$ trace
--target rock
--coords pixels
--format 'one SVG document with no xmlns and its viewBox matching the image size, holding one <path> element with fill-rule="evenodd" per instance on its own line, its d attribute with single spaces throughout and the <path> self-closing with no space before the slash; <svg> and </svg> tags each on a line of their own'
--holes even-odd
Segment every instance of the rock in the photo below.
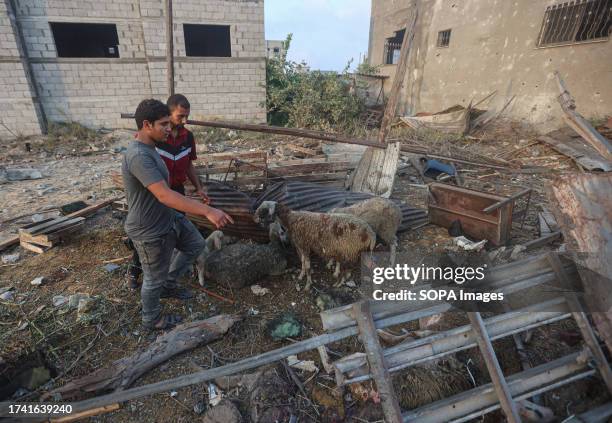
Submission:
<svg viewBox="0 0 612 423">
<path fill-rule="evenodd" d="M 268 288 L 263 288 L 259 285 L 252 285 L 250 288 L 253 294 L 257 296 L 263 296 L 271 292 L 270 291 Z"/>
<path fill-rule="evenodd" d="M 12 290 L 12 288 L 10 288 L 10 289 L 0 294 L 0 300 L 7 301 L 13 301 L 14 299 L 14 293 Z"/>
<path fill-rule="evenodd" d="M 95 306 L 96 302 L 94 298 L 81 298 L 78 303 L 77 308 L 77 314 L 78 318 L 81 318 L 90 313 L 95 309 Z"/>
<path fill-rule="evenodd" d="M 204 416 L 202 420 L 203 423 L 242 423 L 242 417 L 238 409 L 230 400 L 224 399 L 216 406 L 209 409 Z"/>
<path fill-rule="evenodd" d="M 8 181 L 13 181 L 28 180 L 39 179 L 44 178 L 42 174 L 39 170 L 26 168 L 21 168 L 19 169 L 6 169 L 6 174 Z"/>
<path fill-rule="evenodd" d="M 526 247 L 522 245 L 516 245 L 512 250 L 512 251 L 510 255 L 510 260 L 515 260 L 519 257 L 522 252 L 526 250 Z"/>
<path fill-rule="evenodd" d="M 170 397 L 174 398 L 174 397 L 178 396 L 178 392 L 176 391 L 171 391 L 170 393 Z"/>
<path fill-rule="evenodd" d="M 294 404 L 294 398 L 292 398 L 293 387 L 286 382 L 279 374 L 275 368 L 271 368 L 263 372 L 250 394 L 249 399 L 249 410 L 252 423 L 267 423 L 284 422 L 288 421 L 292 413 L 292 407 L 288 404 Z"/>
<path fill-rule="evenodd" d="M 484 247 L 488 240 L 482 240 L 478 242 L 474 242 L 470 240 L 463 236 L 458 237 L 454 238 L 454 244 L 462 248 L 466 251 L 480 251 Z"/>
<path fill-rule="evenodd" d="M 271 321 L 268 325 L 268 329 L 271 337 L 275 340 L 279 340 L 284 339 L 290 337 L 296 337 L 301 335 L 302 329 L 302 325 L 292 313 L 286 313 Z"/>
<path fill-rule="evenodd" d="M 215 384 L 209 382 L 208 387 L 209 401 L 209 405 L 214 406 L 218 405 L 221 401 L 222 400 L 222 396 L 218 388 Z"/>
<path fill-rule="evenodd" d="M 0 184 L 3 184 L 8 182 L 8 176 L 7 172 L 5 168 L 0 166 Z"/>
<path fill-rule="evenodd" d="M 41 276 L 34 279 L 29 283 L 34 286 L 39 286 L 43 284 L 47 280 L 43 277 Z"/>
<path fill-rule="evenodd" d="M 88 299 L 90 298 L 89 294 L 83 293 L 77 293 L 70 296 L 68 300 L 68 304 L 70 308 L 78 308 L 79 302 L 83 299 Z"/>
<path fill-rule="evenodd" d="M 44 215 L 40 214 L 36 214 L 32 216 L 31 215 L 31 220 L 33 223 L 37 223 L 40 222 L 45 219 Z"/>
<path fill-rule="evenodd" d="M 2 263 L 5 264 L 13 264 L 17 262 L 20 258 L 20 254 L 17 252 L 18 253 L 11 254 L 7 254 L 2 256 L 1 259 Z"/>
<path fill-rule="evenodd" d="M 52 302 L 55 307 L 59 307 L 64 305 L 68 303 L 68 298 L 64 297 L 66 296 L 57 295 L 52 298 Z"/>
<path fill-rule="evenodd" d="M 48 187 L 50 188 L 47 188 L 39 190 L 36 192 L 38 196 L 43 196 L 53 192 L 57 191 L 57 189 L 53 187 Z"/>
<path fill-rule="evenodd" d="M 112 273 L 116 270 L 120 268 L 120 266 L 116 264 L 112 263 L 109 263 L 103 266 L 103 267 L 108 273 Z"/>
</svg>

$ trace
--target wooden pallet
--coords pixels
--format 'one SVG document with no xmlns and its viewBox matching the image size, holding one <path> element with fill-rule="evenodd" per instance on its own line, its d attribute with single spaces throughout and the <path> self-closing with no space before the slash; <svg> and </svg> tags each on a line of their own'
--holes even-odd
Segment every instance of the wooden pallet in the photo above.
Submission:
<svg viewBox="0 0 612 423">
<path fill-rule="evenodd" d="M 71 234 L 80 230 L 83 226 L 85 217 L 77 217 L 71 218 L 67 216 L 51 218 L 38 222 L 27 225 L 19 229 L 19 241 L 21 246 L 26 249 L 40 254 L 61 242 Z"/>
</svg>

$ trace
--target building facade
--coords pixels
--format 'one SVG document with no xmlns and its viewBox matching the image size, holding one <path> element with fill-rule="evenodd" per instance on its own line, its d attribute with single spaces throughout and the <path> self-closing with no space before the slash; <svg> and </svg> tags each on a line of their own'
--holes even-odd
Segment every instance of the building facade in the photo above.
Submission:
<svg viewBox="0 0 612 423">
<path fill-rule="evenodd" d="M 0 0 L 0 72 L 3 94 L 0 98 L 0 136 L 39 134 L 41 113 L 50 121 L 75 121 L 91 127 L 133 127 L 133 122 L 120 119 L 120 113 L 133 112 L 141 99 L 153 97 L 165 101 L 167 94 L 164 0 Z M 262 0 L 173 0 L 173 23 L 175 66 L 175 91 L 186 95 L 192 104 L 192 117 L 202 119 L 223 119 L 265 122 L 265 62 L 264 15 Z"/>
<path fill-rule="evenodd" d="M 267 57 L 270 59 L 274 58 L 279 59 L 286 53 L 284 46 L 284 41 L 280 40 L 266 40 L 266 45 Z"/>
<path fill-rule="evenodd" d="M 498 109 L 512 96 L 517 96 L 504 114 L 547 129 L 562 125 L 562 112 L 557 100 L 559 92 L 554 74 L 555 69 L 559 71 L 575 99 L 580 113 L 589 118 L 603 117 L 612 113 L 612 43 L 609 38 L 611 6 L 610 0 L 580 0 L 576 1 L 540 0 L 489 1 L 473 0 L 416 0 L 418 15 L 413 45 L 401 96 L 400 113 L 435 112 L 456 104 L 467 105 L 497 90 L 492 106 Z M 415 4 L 414 0 L 372 0 L 368 59 L 370 64 L 380 66 L 381 74 L 389 77 L 385 82 L 386 92 L 391 88 L 404 31 Z"/>
</svg>

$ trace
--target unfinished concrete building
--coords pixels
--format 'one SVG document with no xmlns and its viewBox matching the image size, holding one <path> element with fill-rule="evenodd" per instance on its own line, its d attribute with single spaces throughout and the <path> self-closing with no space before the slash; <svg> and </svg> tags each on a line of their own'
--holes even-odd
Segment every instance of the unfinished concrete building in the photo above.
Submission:
<svg viewBox="0 0 612 423">
<path fill-rule="evenodd" d="M 94 1 L 56 0 L 2 0 L 0 4 L 0 74 L 3 94 L 0 99 L 0 136 L 28 135 L 40 133 L 44 115 L 50 121 L 75 121 L 91 127 L 133 127 L 133 122 L 120 119 L 120 112 L 133 112 L 140 99 L 153 97 L 164 101 L 167 95 L 164 0 L 116 0 Z M 263 0 L 173 0 L 174 22 L 175 91 L 187 95 L 191 102 L 193 118 L 217 118 L 259 122 L 265 122 L 265 49 Z"/>
<path fill-rule="evenodd" d="M 384 90 L 388 91 L 391 87 L 407 22 L 416 3 L 419 15 L 416 26 L 414 42 L 403 87 L 399 113 L 436 112 L 456 104 L 467 106 L 472 100 L 477 100 L 496 90 L 496 101 L 500 103 L 516 94 L 515 100 L 504 113 L 508 116 L 538 125 L 543 128 L 561 125 L 562 112 L 557 101 L 558 91 L 553 71 L 558 70 L 566 82 L 582 115 L 592 118 L 603 117 L 612 112 L 612 46 L 610 42 L 610 18 L 612 3 L 608 0 L 582 0 L 567 2 L 552 0 L 481 1 L 473 0 L 372 0 L 369 46 L 369 65 L 380 65 L 380 74 L 389 77 L 384 82 Z"/>
</svg>

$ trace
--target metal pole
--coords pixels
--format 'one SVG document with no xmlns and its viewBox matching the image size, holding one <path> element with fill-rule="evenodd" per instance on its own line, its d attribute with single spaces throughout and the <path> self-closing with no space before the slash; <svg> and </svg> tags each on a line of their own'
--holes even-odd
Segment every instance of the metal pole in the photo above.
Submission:
<svg viewBox="0 0 612 423">
<path fill-rule="evenodd" d="M 172 96 L 174 93 L 174 56 L 173 33 L 172 0 L 166 0 L 165 8 L 166 24 L 166 51 L 167 73 L 168 96 Z"/>
</svg>

